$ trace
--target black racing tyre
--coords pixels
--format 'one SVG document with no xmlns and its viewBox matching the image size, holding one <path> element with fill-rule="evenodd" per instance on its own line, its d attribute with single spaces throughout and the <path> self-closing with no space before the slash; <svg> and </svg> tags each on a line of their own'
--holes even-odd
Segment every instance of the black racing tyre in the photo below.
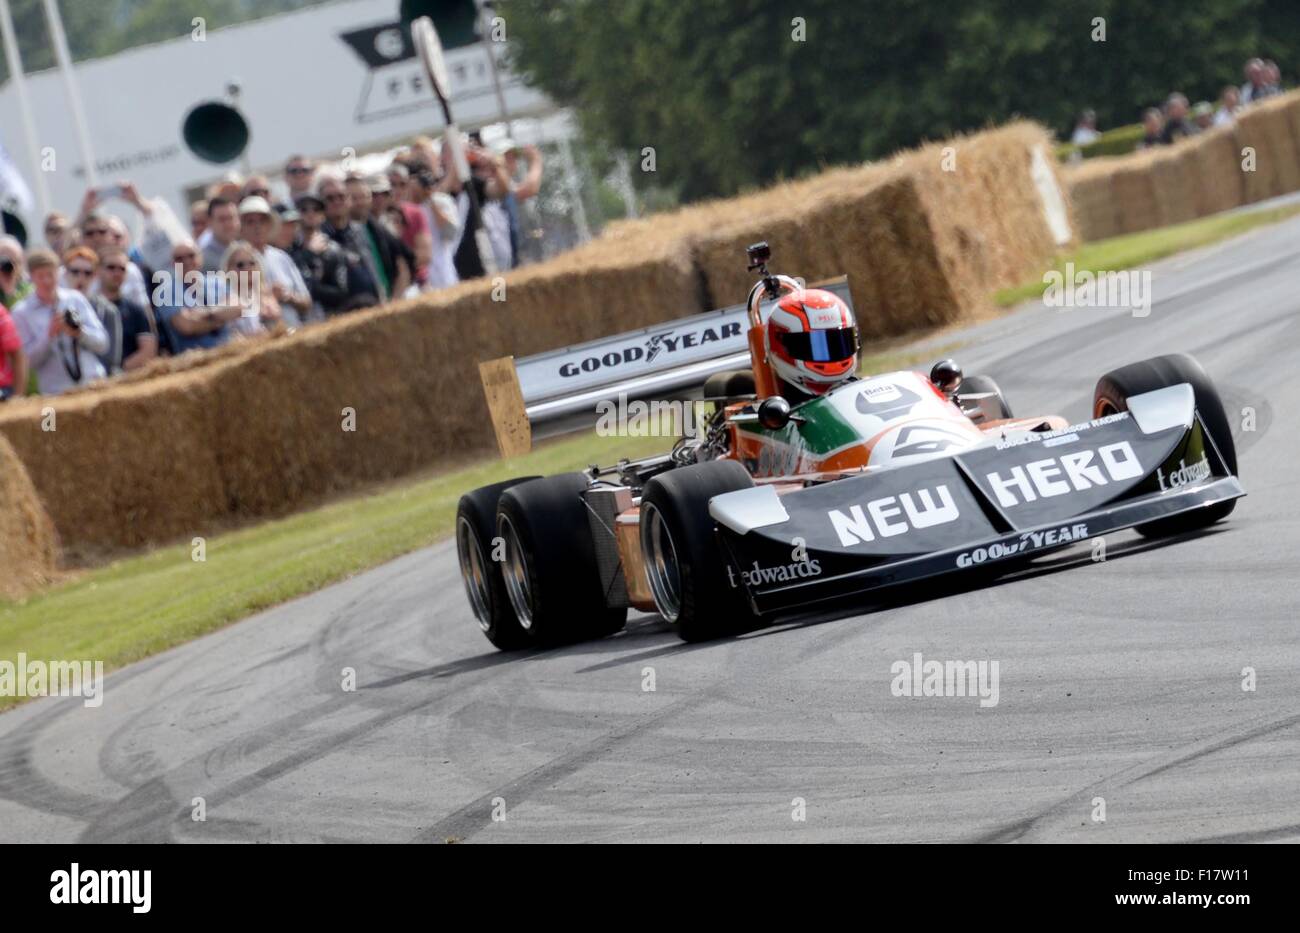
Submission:
<svg viewBox="0 0 1300 933">
<path fill-rule="evenodd" d="M 753 619 L 743 588 L 730 585 L 725 562 L 708 507 L 709 500 L 717 495 L 752 487 L 753 479 L 741 464 L 733 460 L 720 460 L 674 469 L 654 477 L 645 487 L 641 503 L 640 524 L 642 556 L 658 610 L 684 641 L 695 642 L 739 633 Z"/>
<path fill-rule="evenodd" d="M 520 626 L 531 644 L 549 646 L 608 635 L 624 627 L 627 608 L 608 608 L 600 580 L 586 505 L 581 496 L 590 483 L 583 473 L 570 473 L 539 479 L 510 488 L 501 495 L 497 511 L 497 532 L 504 541 L 505 560 L 502 569 L 506 591 Z"/>
<path fill-rule="evenodd" d="M 715 373 L 706 380 L 702 392 L 703 398 L 723 398 L 730 399 L 743 396 L 752 396 L 756 392 L 754 375 L 752 370 L 739 370 Z"/>
<path fill-rule="evenodd" d="M 456 544 L 461 573 L 471 608 L 486 637 L 499 649 L 506 650 L 525 646 L 528 642 L 527 635 L 519 625 L 506 592 L 500 562 L 492 560 L 493 542 L 496 535 L 496 512 L 501 493 L 509 488 L 538 477 L 522 477 L 479 488 L 463 495 L 459 501 L 456 519 Z"/>
<path fill-rule="evenodd" d="M 1193 387 L 1196 407 L 1204 427 L 1218 449 L 1231 474 L 1239 475 L 1234 440 L 1221 398 L 1206 372 L 1194 358 L 1186 354 L 1169 354 L 1125 366 L 1107 373 L 1098 381 L 1094 398 L 1094 418 L 1128 410 L 1128 397 L 1183 383 Z M 1228 516 L 1237 505 L 1235 499 L 1137 526 L 1136 530 L 1146 537 L 1161 537 L 1178 534 L 1210 525 Z"/>
<path fill-rule="evenodd" d="M 963 379 L 956 394 L 960 401 L 964 396 L 991 394 L 993 398 L 993 408 L 996 413 L 988 420 L 998 420 L 1014 418 L 1012 411 L 996 381 L 990 377 L 981 375 L 971 375 Z"/>
</svg>

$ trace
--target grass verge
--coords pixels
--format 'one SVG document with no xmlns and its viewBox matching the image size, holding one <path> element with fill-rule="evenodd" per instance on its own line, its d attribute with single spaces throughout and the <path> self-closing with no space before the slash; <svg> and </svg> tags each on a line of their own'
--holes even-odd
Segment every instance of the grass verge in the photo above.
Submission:
<svg viewBox="0 0 1300 933">
<path fill-rule="evenodd" d="M 1066 262 L 1073 262 L 1076 272 L 1088 271 L 1094 273 L 1132 269 L 1187 250 L 1210 245 L 1256 228 L 1280 222 L 1300 214 L 1300 205 L 1290 205 L 1258 211 L 1216 215 L 1181 224 L 1108 239 L 1086 244 L 1059 259 L 1053 268 L 1064 273 Z M 1041 276 L 1035 280 L 997 292 L 993 298 L 1000 307 L 1010 307 L 1025 301 L 1042 297 L 1045 287 Z"/>
</svg>

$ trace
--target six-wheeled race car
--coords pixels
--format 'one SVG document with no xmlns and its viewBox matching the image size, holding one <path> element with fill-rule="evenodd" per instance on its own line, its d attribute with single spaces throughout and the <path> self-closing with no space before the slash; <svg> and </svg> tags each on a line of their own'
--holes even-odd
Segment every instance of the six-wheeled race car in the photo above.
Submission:
<svg viewBox="0 0 1300 933">
<path fill-rule="evenodd" d="M 717 406 L 703 430 L 677 441 L 670 453 L 564 475 L 516 479 L 474 490 L 461 498 L 455 526 L 459 563 L 471 607 L 487 638 L 500 649 L 555 644 L 610 634 L 622 628 L 629 608 L 658 613 L 688 642 L 739 633 L 761 617 L 910 581 L 1023 560 L 1128 527 L 1154 537 L 1179 534 L 1224 519 L 1243 495 L 1233 439 L 1220 397 L 1201 366 L 1188 355 L 1168 355 L 1123 366 L 1099 378 L 1090 421 L 1071 425 L 1058 416 L 1015 417 L 993 378 L 964 374 L 952 360 L 939 361 L 929 373 L 899 372 L 857 377 L 858 332 L 851 312 L 837 297 L 767 271 L 767 244 L 750 247 L 750 267 L 760 275 L 747 300 L 752 370 L 714 374 L 704 386 L 704 398 Z"/>
</svg>

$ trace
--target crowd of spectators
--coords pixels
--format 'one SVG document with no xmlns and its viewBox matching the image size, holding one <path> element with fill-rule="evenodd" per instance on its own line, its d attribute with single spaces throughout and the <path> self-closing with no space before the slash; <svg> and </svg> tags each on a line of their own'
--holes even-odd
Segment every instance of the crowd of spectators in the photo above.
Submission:
<svg viewBox="0 0 1300 933">
<path fill-rule="evenodd" d="M 1221 91 L 1218 102 L 1201 101 L 1192 106 L 1184 94 L 1176 91 L 1170 94 L 1162 106 L 1148 108 L 1142 113 L 1143 136 L 1138 148 L 1168 145 L 1216 126 L 1231 124 L 1243 108 L 1282 93 L 1281 71 L 1275 62 L 1254 57 L 1243 66 L 1245 81 L 1241 86 L 1227 85 Z M 1070 140 L 1076 146 L 1084 146 L 1099 139 L 1102 133 L 1097 129 L 1095 112 L 1087 109 L 1080 114 Z"/>
<path fill-rule="evenodd" d="M 0 400 L 29 393 L 56 394 L 107 376 L 139 369 L 158 357 L 211 348 L 277 330 L 301 328 L 337 316 L 517 266 L 520 254 L 520 204 L 538 194 L 543 173 L 539 149 L 505 140 L 490 149 L 472 134 L 464 147 L 480 209 L 476 218 L 447 148 L 424 136 L 395 153 L 384 171 L 368 176 L 296 155 L 286 160 L 282 178 L 228 176 L 188 207 L 189 234 L 170 236 L 170 268 L 150 268 L 122 220 L 102 210 L 108 195 L 134 205 L 148 224 L 155 207 L 129 182 L 87 192 L 77 217 L 55 212 L 44 219 L 45 246 L 27 250 L 12 236 L 0 236 Z M 481 257 L 477 248 L 480 224 L 492 256 Z"/>
</svg>

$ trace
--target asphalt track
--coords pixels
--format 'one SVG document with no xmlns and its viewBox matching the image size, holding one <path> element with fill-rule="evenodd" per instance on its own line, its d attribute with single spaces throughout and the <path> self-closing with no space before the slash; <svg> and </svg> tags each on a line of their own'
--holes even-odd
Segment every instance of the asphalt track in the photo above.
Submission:
<svg viewBox="0 0 1300 933">
<path fill-rule="evenodd" d="M 1086 543 L 1052 555 L 1011 577 L 907 594 L 845 615 L 783 622 L 734 640 L 686 647 L 655 617 L 636 616 L 618 637 L 547 652 L 499 655 L 478 632 L 466 605 L 450 543 L 420 552 L 108 676 L 104 706 L 86 710 L 77 699 L 37 700 L 0 717 L 0 841 L 703 841 L 1300 841 L 1299 437 L 1294 413 L 1300 403 L 1300 219 L 1156 265 L 1152 314 L 1031 307 L 955 335 L 966 370 L 994 375 L 1019 413 L 1055 412 L 1084 420 L 1097 376 L 1113 366 L 1175 350 L 1194 353 L 1216 379 L 1230 412 L 1254 408 L 1256 428 L 1237 437 L 1247 496 L 1227 523 L 1191 538 L 1154 546 L 1131 532 L 1110 536 L 1106 561 L 1094 563 Z M 925 659 L 999 661 L 1000 702 L 983 709 L 975 698 L 895 698 L 890 667 L 919 651 Z M 343 669 L 356 669 L 357 690 L 341 690 Z M 190 819 L 195 797 L 206 802 L 207 820 Z M 1246 667 L 1257 671 L 1257 690 L 1241 689 Z M 642 690 L 650 667 L 656 690 Z"/>
</svg>

